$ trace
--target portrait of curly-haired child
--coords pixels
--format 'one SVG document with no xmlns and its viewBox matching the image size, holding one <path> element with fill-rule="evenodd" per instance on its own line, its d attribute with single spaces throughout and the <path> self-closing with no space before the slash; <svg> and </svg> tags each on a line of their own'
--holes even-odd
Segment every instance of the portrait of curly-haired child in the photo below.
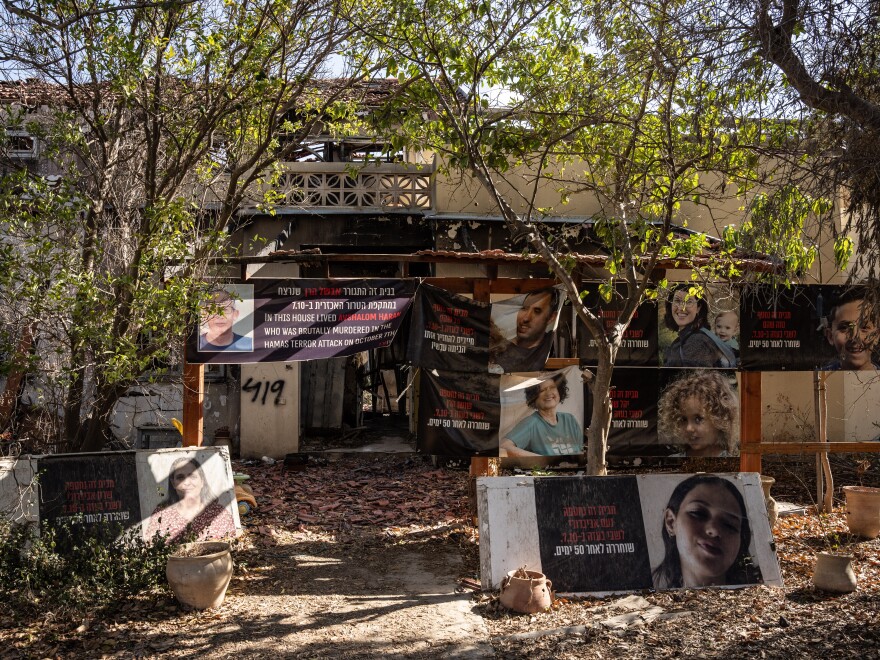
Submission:
<svg viewBox="0 0 880 660">
<path fill-rule="evenodd" d="M 690 457 L 725 457 L 738 455 L 739 433 L 739 407 L 738 398 L 731 384 L 731 378 L 726 371 L 691 371 L 670 383 L 660 396 L 658 408 L 658 433 L 662 442 L 680 447 L 680 453 L 674 455 Z"/>
</svg>

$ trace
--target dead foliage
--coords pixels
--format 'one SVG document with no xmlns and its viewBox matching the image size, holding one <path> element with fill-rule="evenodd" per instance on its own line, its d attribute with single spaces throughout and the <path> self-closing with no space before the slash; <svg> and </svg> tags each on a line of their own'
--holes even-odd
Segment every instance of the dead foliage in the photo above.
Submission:
<svg viewBox="0 0 880 660">
<path fill-rule="evenodd" d="M 193 657 L 210 653 L 219 657 L 249 655 L 243 644 L 260 634 L 278 657 L 340 657 L 369 657 L 370 649 L 322 646 L 320 621 L 332 621 L 342 599 L 362 599 L 369 605 L 369 578 L 362 569 L 394 556 L 398 545 L 424 550 L 427 556 L 450 548 L 464 557 L 464 570 L 457 587 L 472 594 L 474 609 L 482 616 L 497 658 L 718 657 L 788 658 L 796 654 L 811 657 L 880 657 L 880 540 L 866 541 L 849 536 L 842 508 L 822 517 L 814 514 L 781 518 L 774 532 L 785 588 L 758 587 L 736 590 L 684 590 L 593 598 L 558 598 L 547 612 L 520 616 L 500 606 L 496 593 L 479 590 L 477 532 L 468 519 L 467 471 L 439 469 L 421 457 L 397 458 L 359 457 L 296 471 L 277 465 L 235 463 L 234 470 L 249 473 L 258 506 L 244 519 L 245 535 L 234 544 L 235 574 L 225 603 L 215 611 L 184 612 L 170 596 L 148 595 L 100 612 L 57 612 L 47 603 L 41 617 L 25 617 L 0 605 L 0 657 Z M 826 549 L 852 552 L 859 588 L 855 593 L 839 596 L 818 592 L 810 582 L 816 552 Z M 296 556 L 324 557 L 339 579 L 323 581 L 320 565 L 305 571 Z M 779 471 L 773 475 L 786 494 L 801 493 L 801 504 L 810 494 Z"/>
</svg>

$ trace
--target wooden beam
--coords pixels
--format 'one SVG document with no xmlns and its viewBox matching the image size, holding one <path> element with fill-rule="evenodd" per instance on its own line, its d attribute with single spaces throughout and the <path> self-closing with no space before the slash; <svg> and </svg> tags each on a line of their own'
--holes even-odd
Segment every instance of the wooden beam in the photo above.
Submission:
<svg viewBox="0 0 880 660">
<path fill-rule="evenodd" d="M 779 454 L 816 454 L 821 452 L 838 453 L 880 453 L 880 442 L 795 442 L 773 443 L 761 443 L 757 445 L 741 447 L 741 455 L 748 454 L 752 455 Z"/>
<path fill-rule="evenodd" d="M 194 364 L 184 361 L 183 374 L 183 446 L 201 446 L 203 442 L 203 412 L 204 390 L 204 364 Z"/>
<path fill-rule="evenodd" d="M 548 358 L 545 364 L 545 369 L 550 370 L 556 370 L 571 366 L 580 366 L 580 358 Z"/>
<path fill-rule="evenodd" d="M 489 294 L 520 294 L 553 286 L 558 282 L 554 279 L 543 278 L 538 279 L 501 278 L 494 280 L 488 280 L 476 277 L 434 277 L 425 278 L 424 282 L 455 293 L 466 294 L 474 293 L 475 300 L 480 300 L 476 297 L 478 289 L 486 292 L 486 300 L 480 302 L 489 302 Z"/>
<path fill-rule="evenodd" d="M 333 262 L 393 262 L 408 261 L 414 263 L 435 263 L 502 264 L 544 262 L 538 254 L 506 253 L 492 250 L 484 252 L 472 253 L 438 251 L 403 254 L 397 253 L 322 253 L 318 250 L 311 251 L 281 250 L 265 255 L 244 255 L 236 257 L 218 257 L 207 260 L 210 265 L 226 265 L 234 263 L 264 264 L 269 263 L 280 263 L 319 264 Z M 665 259 L 658 261 L 655 267 L 663 269 L 692 269 L 696 266 L 707 265 L 716 259 L 716 255 L 702 255 L 687 260 Z M 755 259 L 741 259 L 737 261 L 746 272 L 777 272 L 780 266 L 774 261 Z M 570 255 L 579 264 L 602 269 L 608 260 L 605 254 L 578 254 L 574 253 Z M 178 265 L 185 262 L 173 261 L 169 265 Z"/>
<path fill-rule="evenodd" d="M 741 442 L 740 471 L 745 472 L 761 472 L 761 450 L 756 451 L 755 447 L 761 447 L 761 372 L 741 372 L 740 398 L 741 402 Z"/>
</svg>

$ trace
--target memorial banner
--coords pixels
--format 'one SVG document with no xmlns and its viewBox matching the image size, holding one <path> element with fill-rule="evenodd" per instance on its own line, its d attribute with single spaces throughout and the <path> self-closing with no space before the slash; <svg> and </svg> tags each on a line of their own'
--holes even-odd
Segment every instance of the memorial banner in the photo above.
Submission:
<svg viewBox="0 0 880 660">
<path fill-rule="evenodd" d="M 580 456 L 584 451 L 584 389 L 579 368 L 574 366 L 559 371 L 496 375 L 421 370 L 419 420 L 419 450 L 427 453 L 452 456 L 477 455 L 524 457 L 529 456 Z"/>
<path fill-rule="evenodd" d="M 498 477 L 477 479 L 477 500 L 481 534 L 480 555 L 482 588 L 498 589 L 507 574 L 523 566 L 544 573 L 559 593 L 600 594 L 647 589 L 732 587 L 762 584 L 781 587 L 782 581 L 758 473 L 715 474 L 699 473 L 603 477 Z"/>
<path fill-rule="evenodd" d="M 464 372 L 486 372 L 488 363 L 490 312 L 489 305 L 468 299 L 424 283 L 416 293 L 410 329 L 408 356 L 413 364 L 422 368 Z"/>
<path fill-rule="evenodd" d="M 563 299 L 562 290 L 552 287 L 514 296 L 488 305 L 429 286 L 422 286 L 417 297 L 416 310 L 409 340 L 409 354 L 413 364 L 426 368 L 453 371 L 504 373 L 534 372 L 543 369 L 552 349 Z"/>
<path fill-rule="evenodd" d="M 488 373 L 472 374 L 457 372 L 441 372 L 422 369 L 420 379 L 418 450 L 432 455 L 453 456 L 497 456 L 499 451 L 498 429 L 499 421 L 499 377 Z"/>
<path fill-rule="evenodd" d="M 220 447 L 195 448 L 34 456 L 22 460 L 32 477 L 29 481 L 22 479 L 24 472 L 14 465 L 0 476 L 0 490 L 6 502 L 17 497 L 20 511 L 36 510 L 38 522 L 111 541 L 131 532 L 149 541 L 158 534 L 177 541 L 218 539 L 238 535 L 240 526 L 228 450 Z"/>
<path fill-rule="evenodd" d="M 39 518 L 52 526 L 64 525 L 82 528 L 103 538 L 116 538 L 123 530 L 140 525 L 141 515 L 136 466 L 136 451 L 94 454 L 63 454 L 40 457 L 38 463 L 40 489 Z"/>
<path fill-rule="evenodd" d="M 642 366 L 655 367 L 659 366 L 657 324 L 658 320 L 657 303 L 652 300 L 645 300 L 638 307 L 629 326 L 625 331 L 617 357 L 616 366 Z M 595 313 L 601 316 L 606 332 L 616 324 L 619 312 L 623 305 L 623 300 L 617 296 L 608 303 L 599 296 L 597 285 L 588 285 L 585 304 Z M 594 365 L 598 364 L 596 342 L 583 324 L 578 321 L 579 354 L 585 364 Z"/>
<path fill-rule="evenodd" d="M 794 286 L 788 290 L 775 290 L 768 287 L 752 287 L 744 293 L 742 304 L 743 369 L 764 371 L 859 370 L 873 371 L 879 368 L 877 335 L 872 323 L 861 315 L 865 307 L 866 290 L 861 287 L 848 288 L 824 285 Z"/>
<path fill-rule="evenodd" d="M 310 360 L 346 356 L 390 344 L 415 294 L 417 281 L 408 279 L 381 280 L 375 279 L 348 280 L 334 279 L 254 279 L 247 283 L 229 284 L 219 288 L 202 310 L 201 325 L 192 332 L 187 345 L 187 362 L 229 364 Z"/>
</svg>

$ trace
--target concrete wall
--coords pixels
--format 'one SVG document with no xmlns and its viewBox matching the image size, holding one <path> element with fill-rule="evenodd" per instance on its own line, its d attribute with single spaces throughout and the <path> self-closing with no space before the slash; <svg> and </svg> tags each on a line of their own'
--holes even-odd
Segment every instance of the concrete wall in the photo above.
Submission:
<svg viewBox="0 0 880 660">
<path fill-rule="evenodd" d="M 242 458 L 259 458 L 263 456 L 282 459 L 286 453 L 297 453 L 299 446 L 300 412 L 299 400 L 300 382 L 299 365 L 287 363 L 242 365 L 241 418 L 241 433 L 240 454 Z"/>
<path fill-rule="evenodd" d="M 110 426 L 116 438 L 127 442 L 130 447 L 137 448 L 140 431 L 162 430 L 170 432 L 174 429 L 171 418 L 183 419 L 182 388 L 179 379 L 133 386 L 119 401 L 114 409 Z M 235 445 L 238 437 L 240 411 L 239 400 L 239 367 L 232 365 L 216 365 L 206 369 L 203 428 L 205 445 L 212 445 L 217 428 L 228 427 Z"/>
<path fill-rule="evenodd" d="M 2 458 L 0 462 L 0 516 L 13 522 L 20 523 L 37 523 L 39 519 L 37 475 L 37 463 L 34 459 L 24 458 L 20 459 Z"/>
</svg>

